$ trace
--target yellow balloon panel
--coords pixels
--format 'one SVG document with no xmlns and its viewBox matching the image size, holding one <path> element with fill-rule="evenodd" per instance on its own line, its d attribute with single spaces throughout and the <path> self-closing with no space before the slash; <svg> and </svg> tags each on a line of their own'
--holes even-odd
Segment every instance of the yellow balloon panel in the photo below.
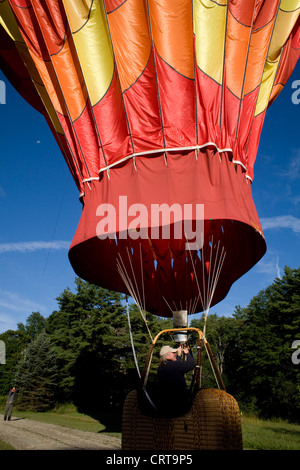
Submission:
<svg viewBox="0 0 300 470">
<path fill-rule="evenodd" d="M 81 0 L 64 0 L 64 4 L 74 41 L 91 104 L 94 105 L 105 95 L 112 79 L 114 68 L 114 60 L 110 37 L 107 25 L 106 16 L 102 2 L 89 2 Z"/>
<path fill-rule="evenodd" d="M 0 23 L 4 28 L 9 35 L 14 41 L 23 42 L 24 42 L 21 34 L 18 27 L 15 17 L 7 0 L 3 0 L 5 1 L 0 2 Z"/>
<path fill-rule="evenodd" d="M 224 51 L 226 24 L 227 9 L 224 3 L 219 4 L 206 0 L 198 0 L 194 2 L 194 8 L 193 12 L 194 18 L 194 27 L 196 54 L 196 60 L 197 64 L 202 71 L 216 82 L 222 84 L 223 77 L 224 55 Z"/>
</svg>

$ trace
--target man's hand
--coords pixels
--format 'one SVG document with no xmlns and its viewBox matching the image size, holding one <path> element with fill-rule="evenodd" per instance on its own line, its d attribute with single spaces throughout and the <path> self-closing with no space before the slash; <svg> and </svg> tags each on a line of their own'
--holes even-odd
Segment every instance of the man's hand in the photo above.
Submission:
<svg viewBox="0 0 300 470">
<path fill-rule="evenodd" d="M 188 354 L 189 352 L 188 348 L 184 348 L 180 345 L 177 351 L 177 355 L 180 356 L 182 355 L 182 352 L 184 352 L 184 354 Z"/>
</svg>

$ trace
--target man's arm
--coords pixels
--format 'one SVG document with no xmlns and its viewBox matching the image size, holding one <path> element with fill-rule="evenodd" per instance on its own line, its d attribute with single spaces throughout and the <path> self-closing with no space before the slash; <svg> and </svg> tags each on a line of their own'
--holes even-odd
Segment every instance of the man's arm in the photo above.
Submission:
<svg viewBox="0 0 300 470">
<path fill-rule="evenodd" d="M 177 358 L 176 365 L 179 370 L 185 373 L 191 370 L 196 366 L 195 361 L 193 357 L 190 352 L 186 349 L 184 349 L 184 351 L 186 355 L 186 359 L 184 362 L 178 355 Z"/>
</svg>

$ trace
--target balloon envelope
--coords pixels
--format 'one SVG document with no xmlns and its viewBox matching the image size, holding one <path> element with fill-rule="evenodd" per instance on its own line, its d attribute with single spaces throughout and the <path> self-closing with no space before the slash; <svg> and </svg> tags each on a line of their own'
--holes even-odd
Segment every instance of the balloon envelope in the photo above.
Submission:
<svg viewBox="0 0 300 470">
<path fill-rule="evenodd" d="M 173 310 L 201 311 L 223 299 L 234 281 L 251 268 L 264 254 L 266 245 L 251 193 L 253 170 L 266 109 L 280 92 L 291 74 L 299 56 L 299 1 L 273 0 L 171 0 L 107 0 L 103 1 L 63 0 L 16 0 L 1 2 L 0 51 L 1 68 L 14 86 L 47 120 L 78 187 L 83 207 L 82 215 L 69 252 L 70 263 L 81 278 L 110 289 L 139 295 L 138 301 L 149 310 L 160 315 L 169 316 Z"/>
</svg>

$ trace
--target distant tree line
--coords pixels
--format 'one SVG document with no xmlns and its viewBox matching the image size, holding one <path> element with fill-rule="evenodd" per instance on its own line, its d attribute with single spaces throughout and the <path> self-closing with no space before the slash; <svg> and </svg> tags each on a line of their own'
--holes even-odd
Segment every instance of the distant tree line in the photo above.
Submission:
<svg viewBox="0 0 300 470">
<path fill-rule="evenodd" d="M 8 330 L 0 335 L 0 339 L 6 343 L 6 364 L 0 364 L 0 395 L 5 396 L 13 385 L 17 388 L 17 408 L 40 411 L 51 409 L 56 403 L 73 402 L 82 412 L 96 412 L 110 409 L 120 409 L 128 392 L 138 385 L 138 370 L 142 370 L 151 342 L 149 330 L 153 338 L 161 330 L 172 327 L 172 322 L 147 313 L 145 322 L 136 305 L 129 305 L 129 314 L 134 350 L 132 346 L 125 299 L 123 295 L 100 288 L 76 278 L 74 293 L 68 288 L 57 298 L 58 309 L 45 319 L 39 312 L 33 312 L 27 319 L 25 325 L 19 322 L 17 330 Z M 272 284 L 254 297 L 246 308 L 236 307 L 234 313 L 228 317 L 209 314 L 206 323 L 206 335 L 227 389 L 237 400 L 242 411 L 252 413 L 267 418 L 273 417 L 287 419 L 294 422 L 300 422 L 300 365 L 292 361 L 292 343 L 300 337 L 300 270 L 286 267 L 282 279 L 276 278 Z M 204 357 L 201 383 L 204 388 L 216 386 L 208 359 Z M 171 344 L 172 338 L 167 336 L 161 340 L 155 352 L 149 380 L 155 377 L 160 344 Z M 192 321 L 191 325 L 203 330 L 204 322 L 203 318 Z M 196 348 L 191 350 L 196 356 Z"/>
</svg>

